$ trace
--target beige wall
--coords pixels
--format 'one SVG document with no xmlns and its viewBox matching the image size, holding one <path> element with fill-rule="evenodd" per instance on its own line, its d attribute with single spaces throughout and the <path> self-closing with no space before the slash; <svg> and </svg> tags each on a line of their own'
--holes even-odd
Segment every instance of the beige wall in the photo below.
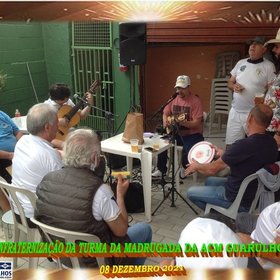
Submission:
<svg viewBox="0 0 280 280">
<path fill-rule="evenodd" d="M 143 104 L 146 117 L 147 118 L 152 115 L 158 108 L 168 100 L 170 96 L 174 94 L 174 86 L 177 75 L 185 74 L 190 76 L 192 84 L 192 92 L 199 95 L 201 97 L 204 111 L 209 112 L 211 89 L 211 82 L 215 75 L 216 67 L 216 55 L 222 52 L 239 51 L 243 58 L 245 48 L 244 44 L 232 44 L 230 45 L 197 45 L 163 46 L 148 46 L 147 51 L 147 62 L 144 69 L 145 74 Z"/>
</svg>

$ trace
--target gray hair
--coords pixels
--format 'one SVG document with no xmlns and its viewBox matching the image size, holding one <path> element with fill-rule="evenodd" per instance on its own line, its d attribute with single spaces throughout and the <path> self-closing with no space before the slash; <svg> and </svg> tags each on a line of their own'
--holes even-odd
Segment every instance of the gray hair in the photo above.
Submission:
<svg viewBox="0 0 280 280">
<path fill-rule="evenodd" d="M 27 121 L 27 129 L 29 133 L 33 135 L 37 135 L 41 132 L 44 131 L 45 127 L 46 124 L 50 124 L 53 125 L 57 119 L 57 113 L 55 109 L 50 105 L 48 104 L 40 103 L 31 107 L 28 111 L 26 123 Z"/>
<path fill-rule="evenodd" d="M 87 129 L 77 129 L 72 132 L 68 134 L 63 147 L 63 162 L 65 166 L 78 167 L 76 168 L 89 167 L 92 163 L 92 154 L 95 153 L 99 156 L 101 148 L 100 142 L 96 133 L 91 129 Z"/>
</svg>

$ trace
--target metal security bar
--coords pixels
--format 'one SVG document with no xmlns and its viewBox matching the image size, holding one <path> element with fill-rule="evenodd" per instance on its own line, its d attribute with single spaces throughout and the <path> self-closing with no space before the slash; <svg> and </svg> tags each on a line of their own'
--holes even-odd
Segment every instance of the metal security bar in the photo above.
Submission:
<svg viewBox="0 0 280 280">
<path fill-rule="evenodd" d="M 82 96 L 87 91 L 94 80 L 100 80 L 100 87 L 93 93 L 94 102 L 94 106 L 106 111 L 114 113 L 114 85 L 112 71 L 112 46 L 111 23 L 107 22 L 73 22 L 72 27 L 72 50 L 74 74 L 74 78 L 75 92 Z M 99 110 L 92 108 L 90 115 L 86 120 L 81 121 L 80 126 L 87 126 L 99 131 L 106 137 L 109 132 L 114 130 L 114 123 L 109 124 L 105 114 Z"/>
</svg>

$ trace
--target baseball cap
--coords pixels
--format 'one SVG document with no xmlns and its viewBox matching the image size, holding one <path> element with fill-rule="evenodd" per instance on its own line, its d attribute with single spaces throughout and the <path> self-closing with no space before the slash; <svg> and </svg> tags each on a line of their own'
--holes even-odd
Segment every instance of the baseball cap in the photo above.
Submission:
<svg viewBox="0 0 280 280">
<path fill-rule="evenodd" d="M 188 76 L 184 75 L 181 75 L 177 77 L 176 83 L 174 87 L 174 88 L 178 87 L 185 88 L 191 84 L 190 79 Z"/>
<path fill-rule="evenodd" d="M 251 45 L 254 41 L 257 45 L 258 44 L 264 45 L 266 41 L 266 38 L 261 36 L 256 36 L 255 38 L 248 40 L 247 39 L 247 44 Z"/>
</svg>

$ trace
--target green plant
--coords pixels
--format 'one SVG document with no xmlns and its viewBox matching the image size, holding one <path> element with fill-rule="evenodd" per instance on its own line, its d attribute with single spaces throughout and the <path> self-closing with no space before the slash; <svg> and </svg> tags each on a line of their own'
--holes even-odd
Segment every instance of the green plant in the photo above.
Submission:
<svg viewBox="0 0 280 280">
<path fill-rule="evenodd" d="M 6 84 L 7 80 L 7 74 L 0 73 L 0 90 L 1 92 L 4 88 Z"/>
</svg>

